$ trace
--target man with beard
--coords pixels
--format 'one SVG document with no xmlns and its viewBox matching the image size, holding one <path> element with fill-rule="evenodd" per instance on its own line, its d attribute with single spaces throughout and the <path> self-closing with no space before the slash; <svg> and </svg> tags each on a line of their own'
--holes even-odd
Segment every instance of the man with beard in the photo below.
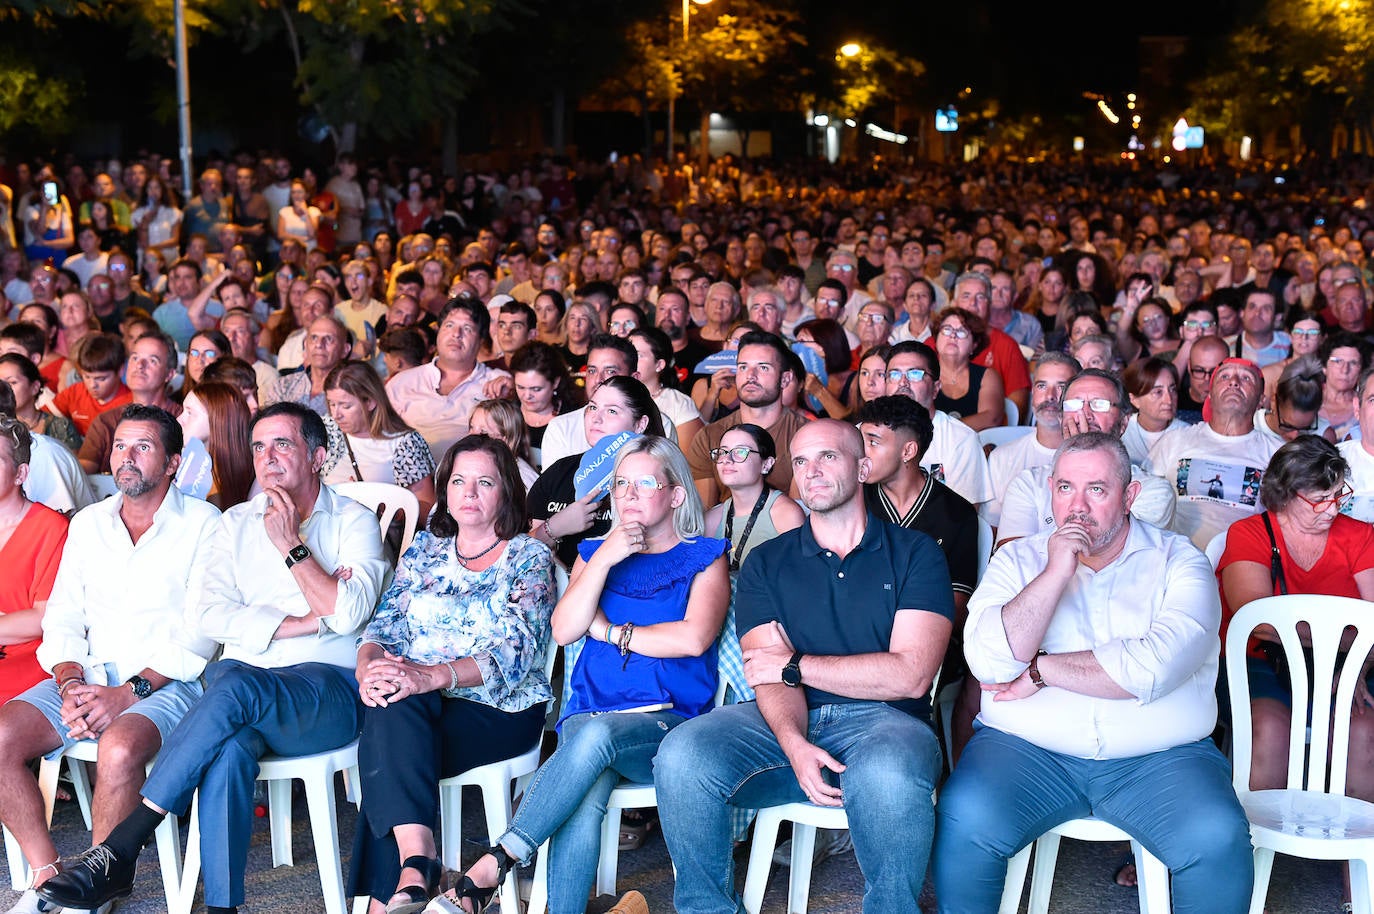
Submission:
<svg viewBox="0 0 1374 914">
<path fill-rule="evenodd" d="M 1048 465 L 1063 439 L 1063 422 L 1062 399 L 1069 382 L 1081 369 L 1081 365 L 1070 355 L 1048 350 L 1038 360 L 1032 379 L 1030 403 L 1035 422 L 1031 433 L 995 448 L 988 456 L 989 470 L 995 492 L 994 498 L 986 506 L 984 516 L 995 528 L 1000 522 L 1002 503 L 1013 480 L 1023 471 L 1032 467 Z"/>
<path fill-rule="evenodd" d="M 1239 913 L 1249 906 L 1253 869 L 1248 824 L 1231 784 L 1230 765 L 1209 737 L 1216 723 L 1220 608 L 1215 578 L 1207 559 L 1183 537 L 1134 520 L 1129 512 L 1138 490 L 1126 450 L 1115 435 L 1093 430 L 1067 440 L 1057 452 L 1050 479 L 1054 528 L 1011 544 L 996 552 L 969 606 L 964 646 L 971 672 L 982 684 L 981 723 L 941 791 L 932 871 L 942 913 L 996 911 L 1003 889 L 1008 859 L 1054 824 L 1091 815 L 1115 823 L 1144 845 L 1171 870 L 1174 908 Z"/>
<path fill-rule="evenodd" d="M 1116 376 L 1098 369 L 1084 369 L 1067 385 L 1062 402 L 1062 436 L 1064 441 L 1087 432 L 1105 432 L 1119 438 L 1126 428 L 1129 417 L 1129 402 L 1124 387 Z M 1054 524 L 1050 486 L 1051 467 L 1047 464 L 1024 469 L 1009 485 L 1003 502 L 997 535 L 999 544 L 1047 530 Z M 1138 490 L 1132 501 L 1131 514 L 1138 520 L 1167 529 L 1175 516 L 1176 499 L 1170 486 L 1140 467 L 1131 465 L 1131 476 Z"/>
<path fill-rule="evenodd" d="M 699 362 L 712 353 L 710 348 L 687 333 L 690 314 L 690 307 L 687 293 L 675 285 L 661 290 L 655 305 L 655 324 L 671 339 L 674 355 L 674 362 L 680 385 L 685 385 Z"/>
<path fill-rule="evenodd" d="M 1203 423 L 1166 432 L 1150 451 L 1145 469 L 1165 479 L 1177 494 L 1177 508 L 1172 529 L 1189 537 L 1199 549 L 1205 549 L 1212 538 L 1235 521 L 1259 512 L 1259 487 L 1270 459 L 1282 441 L 1255 428 L 1254 418 L 1263 388 L 1261 370 L 1250 360 L 1228 357 L 1212 373 L 1209 395 L 1203 409 Z"/>
<path fill-rule="evenodd" d="M 741 337 L 737 352 L 736 386 L 740 408 L 731 414 L 708 425 L 692 439 L 686 454 L 691 468 L 695 485 L 704 505 L 709 509 L 720 502 L 720 492 L 710 452 L 719 446 L 725 432 L 743 423 L 751 423 L 767 430 L 778 446 L 777 459 L 766 480 L 773 488 L 794 495 L 791 456 L 787 447 L 793 435 L 807 423 L 806 418 L 783 404 L 783 391 L 792 385 L 792 376 L 784 371 L 789 352 L 779 337 L 766 332 L 750 331 Z"/>
<path fill-rule="evenodd" d="M 92 808 L 93 843 L 99 844 L 138 803 L 146 766 L 202 691 L 199 679 L 206 659 L 178 641 L 189 592 L 208 560 L 209 542 L 218 527 L 220 511 L 203 501 L 184 496 L 171 484 L 180 462 L 182 431 L 175 418 L 157 406 L 133 405 L 124 409 L 115 432 L 111 468 L 120 495 L 92 505 L 72 518 L 65 552 L 43 618 L 43 638 L 36 659 L 52 676 L 0 708 L 0 820 L 13 832 L 33 873 L 31 886 L 14 911 L 44 911 L 33 891 L 63 870 L 45 821 L 43 801 L 29 761 L 89 738 L 101 742 Z"/>
<path fill-rule="evenodd" d="M 932 840 L 932 791 L 941 769 L 941 754 L 930 721 L 929 693 L 950 637 L 953 608 L 945 558 L 930 536 L 878 520 L 866 507 L 861 488 L 871 469 L 859 431 L 847 423 L 825 418 L 805 426 L 787 441 L 788 462 L 810 514 L 806 523 L 754 548 L 739 573 L 735 601 L 747 682 L 756 689 L 756 701 L 724 706 L 680 725 L 664 739 L 653 764 L 664 833 L 677 868 L 675 909 L 684 913 L 742 911 L 732 883 L 731 818 L 734 811 L 804 801 L 847 809 L 855 853 L 865 881 L 865 911 L 916 911 Z M 741 347 L 741 366 L 765 358 L 763 344 Z"/>
</svg>

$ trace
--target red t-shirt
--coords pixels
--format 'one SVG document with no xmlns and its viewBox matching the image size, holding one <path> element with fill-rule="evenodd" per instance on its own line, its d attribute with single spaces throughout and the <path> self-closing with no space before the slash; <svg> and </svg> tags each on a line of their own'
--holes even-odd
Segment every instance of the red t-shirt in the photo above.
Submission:
<svg viewBox="0 0 1374 914">
<path fill-rule="evenodd" d="M 971 359 L 974 364 L 997 369 L 1003 381 L 1005 394 L 1010 395 L 1015 392 L 1030 389 L 1030 379 L 1027 361 L 1016 342 L 1009 335 L 990 326 L 987 331 L 989 336 L 989 345 Z"/>
<path fill-rule="evenodd" d="M 97 402 L 83 383 L 74 383 L 58 393 L 54 401 L 54 407 L 73 422 L 84 437 L 97 415 L 108 410 L 122 407 L 132 402 L 132 392 L 121 383 L 114 397 L 105 403 Z"/>
<path fill-rule="evenodd" d="M 1271 516 L 1288 594 L 1317 594 L 1361 598 L 1353 575 L 1374 567 L 1374 526 L 1343 515 L 1337 515 L 1330 530 L 1325 550 L 1311 569 L 1303 570 L 1288 554 L 1281 529 Z M 1232 523 L 1227 532 L 1226 547 L 1216 569 L 1219 587 L 1223 570 L 1230 564 L 1240 561 L 1256 562 L 1269 570 L 1271 562 L 1271 546 L 1262 515 L 1254 515 Z M 1222 611 L 1221 638 L 1224 647 L 1227 628 L 1237 608 L 1229 607 L 1223 587 L 1221 591 Z M 1279 593 L 1276 581 L 1273 594 Z"/>
</svg>

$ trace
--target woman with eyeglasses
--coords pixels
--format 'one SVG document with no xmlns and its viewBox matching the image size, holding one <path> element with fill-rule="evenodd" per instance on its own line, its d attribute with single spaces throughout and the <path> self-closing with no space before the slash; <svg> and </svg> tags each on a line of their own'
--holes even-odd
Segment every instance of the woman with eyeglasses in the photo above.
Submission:
<svg viewBox="0 0 1374 914">
<path fill-rule="evenodd" d="M 1317 357 L 1309 356 L 1289 362 L 1277 384 L 1273 401 L 1268 407 L 1257 410 L 1254 428 L 1273 439 L 1275 448 L 1302 435 L 1317 435 L 1335 444 L 1335 430 L 1319 415 L 1325 383 L 1325 374 Z"/>
<path fill-rule="evenodd" d="M 1299 310 L 1293 318 L 1285 322 L 1291 341 L 1291 351 L 1288 358 L 1262 367 L 1262 374 L 1264 381 L 1264 393 L 1261 403 L 1266 406 L 1273 402 L 1274 392 L 1280 376 L 1289 363 L 1304 356 L 1316 356 L 1319 348 L 1324 340 L 1324 328 L 1320 320 L 1308 313 Z"/>
<path fill-rule="evenodd" d="M 191 339 L 186 353 L 185 374 L 178 398 L 183 401 L 201 382 L 204 371 L 211 364 L 220 358 L 232 354 L 231 346 L 226 336 L 218 330 L 199 330 Z"/>
<path fill-rule="evenodd" d="M 1318 358 L 1324 368 L 1326 379 L 1319 416 L 1332 426 L 1337 441 L 1344 440 L 1359 423 L 1359 416 L 1355 393 L 1358 378 L 1369 365 L 1372 351 L 1369 343 L 1361 337 L 1347 331 L 1338 331 L 1327 336 L 1318 349 Z"/>
<path fill-rule="evenodd" d="M 940 364 L 940 389 L 934 400 L 935 408 L 977 430 L 1006 424 L 1005 394 L 1001 376 L 994 368 L 972 364 L 972 354 L 988 344 L 987 324 L 977 315 L 963 308 L 953 307 L 941 313 L 935 323 L 934 347 Z"/>
<path fill-rule="evenodd" d="M 484 911 L 512 865 L 529 862 L 542 843 L 549 839 L 548 902 L 551 914 L 585 912 L 596 871 L 602 822 L 609 794 L 623 778 L 640 783 L 653 782 L 652 760 L 662 739 L 677 725 L 710 709 L 717 689 L 717 641 L 726 612 L 730 587 L 725 541 L 704 536 L 703 512 L 687 461 L 675 445 L 660 436 L 646 435 L 627 444 L 616 456 L 611 485 L 614 525 L 604 538 L 582 540 L 567 591 L 552 612 L 553 637 L 566 647 L 583 642 L 574 660 L 560 720 L 558 749 L 535 775 L 507 832 L 468 870 L 457 887 L 426 910 L 448 914 Z M 612 382 L 599 387 L 593 402 Z"/>
<path fill-rule="evenodd" d="M 1151 297 L 1142 301 L 1134 310 L 1131 321 L 1127 324 L 1125 314 L 1121 319 L 1124 326 L 1119 326 L 1115 336 L 1122 361 L 1129 364 L 1137 360 L 1158 356 L 1170 357 L 1179 349 L 1180 341 L 1172 326 L 1170 308 L 1163 298 Z"/>
<path fill-rule="evenodd" d="M 1322 594 L 1374 600 L 1374 526 L 1339 513 L 1351 495 L 1347 463 L 1334 444 L 1314 435 L 1304 435 L 1280 447 L 1269 462 L 1258 493 L 1267 511 L 1233 523 L 1227 532 L 1226 547 L 1217 567 L 1223 610 L 1221 635 L 1224 646 L 1227 626 L 1234 613 L 1253 600 L 1277 594 Z M 1305 659 L 1285 657 L 1272 627 L 1259 627 L 1248 641 L 1246 665 L 1253 727 L 1253 749 L 1250 790 L 1282 788 L 1287 782 L 1292 699 L 1287 666 Z M 1344 658 L 1343 663 L 1359 663 L 1361 673 L 1351 709 L 1349 755 L 1345 793 L 1362 800 L 1374 801 L 1374 705 L 1369 676 L 1374 660 L 1374 656 Z"/>
</svg>

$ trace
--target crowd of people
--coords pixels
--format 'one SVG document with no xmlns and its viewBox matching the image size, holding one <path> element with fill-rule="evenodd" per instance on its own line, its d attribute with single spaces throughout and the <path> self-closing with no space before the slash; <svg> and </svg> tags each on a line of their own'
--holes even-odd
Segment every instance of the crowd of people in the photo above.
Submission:
<svg viewBox="0 0 1374 914">
<path fill-rule="evenodd" d="M 929 869 L 940 911 L 995 911 L 1009 858 L 1051 824 L 1092 813 L 1121 825 L 1170 868 L 1175 910 L 1248 910 L 1252 879 L 1248 827 L 1214 736 L 1230 715 L 1217 672 L 1228 619 L 1253 599 L 1284 592 L 1374 598 L 1374 447 L 1374 386 L 1374 220 L 1366 213 L 1367 163 L 1314 164 L 1275 176 L 1259 168 L 1144 171 L 1046 163 L 935 167 L 650 163 L 535 162 L 506 174 L 449 175 L 341 157 L 330 175 L 278 154 L 211 160 L 184 202 L 169 159 L 78 165 L 34 162 L 0 173 L 0 660 L 0 813 L 34 874 L 11 914 L 99 908 L 130 892 L 139 849 L 198 792 L 208 911 L 225 914 L 242 906 L 256 759 L 359 744 L 363 791 L 348 889 L 379 913 L 484 911 L 509 871 L 549 844 L 548 899 L 555 914 L 586 910 L 607 796 L 622 780 L 657 784 L 659 808 L 625 817 L 622 847 L 660 826 L 675 865 L 678 911 L 739 911 L 731 854 L 759 808 L 800 800 L 848 810 L 848 831 L 820 833 L 817 856 L 853 849 L 865 881 L 865 912 L 914 911 Z M 525 751 L 557 697 L 559 740 L 503 833 L 445 895 L 434 830 L 440 779 Z M 100 740 L 91 850 L 65 862 L 52 844 L 31 762 L 85 739 Z M 1247 655 L 1255 744 L 1252 790 L 1285 783 L 1292 696 L 1275 634 L 1257 629 Z M 416 495 L 421 532 L 392 555 L 373 516 L 333 488 L 347 482 L 393 483 Z M 1374 803 L 1371 691 L 1356 689 L 1346 793 Z M 947 745 L 932 726 L 937 697 L 951 724 Z M 561 645 L 565 685 L 545 673 Z M 633 891 L 614 910 L 644 911 Z"/>
</svg>

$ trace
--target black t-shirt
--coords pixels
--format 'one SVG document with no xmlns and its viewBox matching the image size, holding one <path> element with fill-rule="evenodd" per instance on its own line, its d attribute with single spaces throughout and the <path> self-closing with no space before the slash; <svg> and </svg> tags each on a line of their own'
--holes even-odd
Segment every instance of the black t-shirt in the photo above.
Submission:
<svg viewBox="0 0 1374 914">
<path fill-rule="evenodd" d="M 721 350 L 719 346 L 712 348 L 697 338 L 692 338 L 690 334 L 683 349 L 674 353 L 674 362 L 680 390 L 690 391 L 689 380 L 694 373 L 698 363 L 715 352 Z"/>
<path fill-rule="evenodd" d="M 575 454 L 558 460 L 544 471 L 530 488 L 527 500 L 527 512 L 532 520 L 547 520 L 576 500 L 574 477 L 578 469 L 582 454 Z M 602 537 L 611 529 L 610 497 L 606 496 L 601 501 L 592 524 L 587 530 L 575 535 L 563 536 L 555 553 L 566 567 L 571 568 L 578 556 L 576 545 L 584 539 Z"/>
</svg>

